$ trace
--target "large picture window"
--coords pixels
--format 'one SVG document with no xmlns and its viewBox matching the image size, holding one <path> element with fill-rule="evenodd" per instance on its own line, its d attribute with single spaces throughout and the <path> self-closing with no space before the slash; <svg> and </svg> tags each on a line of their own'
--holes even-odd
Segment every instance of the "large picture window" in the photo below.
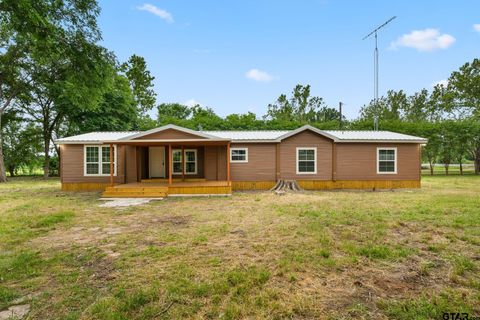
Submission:
<svg viewBox="0 0 480 320">
<path fill-rule="evenodd" d="M 184 170 L 185 174 L 190 174 L 192 175 L 197 174 L 197 149 L 185 149 L 184 152 L 185 159 L 185 163 Z M 173 174 L 182 174 L 182 150 L 178 149 L 174 149 L 173 152 Z"/>
<path fill-rule="evenodd" d="M 297 167 L 296 173 L 299 174 L 316 174 L 317 166 L 316 162 L 317 154 L 317 149 L 315 148 L 297 148 L 297 159 L 296 163 Z"/>
<path fill-rule="evenodd" d="M 233 163 L 244 163 L 248 162 L 248 148 L 231 148 L 230 151 L 230 161 Z"/>
<path fill-rule="evenodd" d="M 85 146 L 84 151 L 85 158 L 84 159 L 84 176 L 106 176 L 110 175 L 110 146 Z M 114 157 L 113 158 L 114 175 L 116 175 L 116 149 L 114 145 L 113 150 Z"/>
<path fill-rule="evenodd" d="M 377 174 L 397 174 L 397 148 L 377 148 Z"/>
</svg>

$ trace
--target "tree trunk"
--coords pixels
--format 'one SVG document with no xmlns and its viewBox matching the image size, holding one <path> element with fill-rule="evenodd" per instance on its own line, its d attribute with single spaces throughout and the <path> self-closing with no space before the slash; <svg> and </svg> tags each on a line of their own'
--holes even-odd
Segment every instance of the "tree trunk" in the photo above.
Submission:
<svg viewBox="0 0 480 320">
<path fill-rule="evenodd" d="M 1 127 L 2 120 L 2 116 L 3 110 L 0 110 L 0 183 L 8 181 L 7 180 L 5 166 L 4 162 L 3 149 L 3 137 Z"/>
<path fill-rule="evenodd" d="M 49 153 L 50 147 L 50 140 L 47 136 L 46 138 L 46 134 L 44 132 L 44 152 L 45 156 L 44 163 L 44 174 L 43 176 L 45 179 L 49 177 L 49 163 L 50 157 Z"/>
<path fill-rule="evenodd" d="M 15 166 L 13 165 L 9 165 L 8 172 L 9 170 L 10 176 L 10 177 L 14 177 L 15 175 Z"/>
<path fill-rule="evenodd" d="M 432 175 L 433 177 L 434 173 L 434 165 L 430 159 L 429 161 L 430 171 L 430 175 Z"/>
<path fill-rule="evenodd" d="M 480 149 L 479 147 L 476 151 L 474 159 L 475 173 L 476 174 L 478 175 L 480 171 Z"/>
<path fill-rule="evenodd" d="M 459 164 L 460 174 L 463 175 L 463 165 L 461 160 L 460 159 Z"/>
<path fill-rule="evenodd" d="M 449 164 L 444 164 L 446 176 L 447 175 L 449 174 Z"/>
</svg>

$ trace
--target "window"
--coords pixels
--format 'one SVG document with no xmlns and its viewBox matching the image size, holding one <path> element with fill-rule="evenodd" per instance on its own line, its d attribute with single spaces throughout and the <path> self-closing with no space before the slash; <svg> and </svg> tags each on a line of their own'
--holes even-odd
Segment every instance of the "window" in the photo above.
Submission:
<svg viewBox="0 0 480 320">
<path fill-rule="evenodd" d="M 182 174 L 182 154 L 181 150 L 173 150 L 173 162 L 172 160 L 173 166 L 173 174 Z"/>
<path fill-rule="evenodd" d="M 197 174 L 197 149 L 185 149 L 184 152 L 185 159 L 185 163 L 184 170 L 185 174 Z M 174 149 L 173 152 L 173 174 L 182 174 L 182 151 L 179 149 Z"/>
<path fill-rule="evenodd" d="M 84 175 L 87 176 L 89 175 L 94 176 L 106 176 L 110 175 L 110 146 L 85 146 L 84 150 L 85 158 Z M 114 171 L 114 175 L 116 175 L 116 149 L 114 146 L 113 151 L 114 157 L 113 161 Z"/>
<path fill-rule="evenodd" d="M 230 153 L 230 157 L 231 162 L 236 163 L 244 163 L 248 162 L 248 148 L 231 148 Z"/>
<path fill-rule="evenodd" d="M 297 174 L 316 174 L 317 169 L 316 161 L 316 157 L 317 149 L 315 148 L 297 148 Z"/>
<path fill-rule="evenodd" d="M 377 174 L 396 174 L 397 172 L 397 168 L 396 157 L 397 149 L 395 148 L 377 148 Z"/>
</svg>

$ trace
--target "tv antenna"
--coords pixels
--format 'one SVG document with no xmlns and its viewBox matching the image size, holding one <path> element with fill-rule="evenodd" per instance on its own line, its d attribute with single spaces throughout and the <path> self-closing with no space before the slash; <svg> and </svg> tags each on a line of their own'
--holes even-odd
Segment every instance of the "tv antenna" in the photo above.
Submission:
<svg viewBox="0 0 480 320">
<path fill-rule="evenodd" d="M 379 84 L 379 59 L 378 48 L 377 41 L 378 43 L 378 38 L 377 34 L 380 29 L 384 27 L 389 23 L 397 17 L 395 16 L 394 16 L 388 20 L 381 25 L 376 28 L 363 38 L 362 40 L 364 40 L 368 38 L 373 35 L 374 35 L 375 39 L 374 60 L 374 106 L 377 107 L 378 100 Z M 377 131 L 378 129 L 378 117 L 375 113 L 374 118 L 374 130 Z"/>
</svg>

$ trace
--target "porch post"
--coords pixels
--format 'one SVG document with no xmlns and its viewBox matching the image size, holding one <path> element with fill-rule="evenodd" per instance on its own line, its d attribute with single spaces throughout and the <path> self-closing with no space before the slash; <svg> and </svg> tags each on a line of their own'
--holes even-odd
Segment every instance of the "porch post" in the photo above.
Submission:
<svg viewBox="0 0 480 320">
<path fill-rule="evenodd" d="M 227 145 L 227 177 L 228 185 L 231 185 L 230 170 L 230 142 L 228 142 Z"/>
<path fill-rule="evenodd" d="M 185 179 L 185 158 L 184 145 L 182 145 L 181 154 L 182 152 L 181 160 L 182 158 L 182 181 L 186 180 Z"/>
<path fill-rule="evenodd" d="M 169 160 L 169 185 L 172 185 L 172 175 L 173 167 L 172 150 L 172 146 L 170 143 L 168 146 L 169 154 L 168 158 Z"/>
<path fill-rule="evenodd" d="M 113 157 L 113 145 L 114 144 L 110 143 L 110 184 L 113 188 L 114 182 L 114 178 L 113 173 L 114 175 Z M 102 156 L 101 154 L 100 156 Z"/>
</svg>

